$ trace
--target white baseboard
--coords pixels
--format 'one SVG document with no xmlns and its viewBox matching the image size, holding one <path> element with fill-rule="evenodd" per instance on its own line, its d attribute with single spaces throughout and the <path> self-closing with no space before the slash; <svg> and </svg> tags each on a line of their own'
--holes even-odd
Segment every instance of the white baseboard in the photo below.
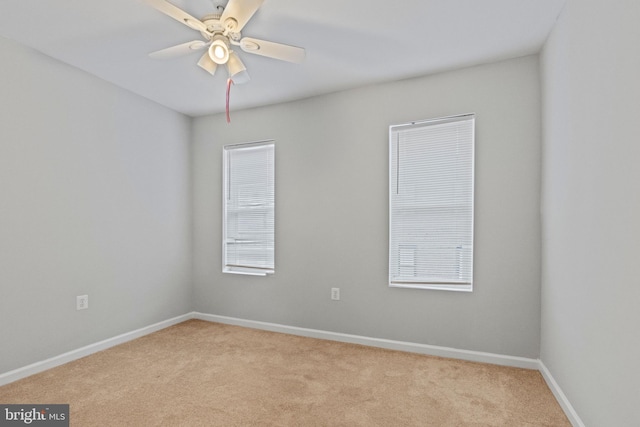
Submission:
<svg viewBox="0 0 640 427">
<path fill-rule="evenodd" d="M 577 413 L 547 368 L 541 360 L 535 359 L 458 349 L 453 348 L 406 342 L 367 337 L 284 325 L 195 312 L 193 318 L 212 322 L 228 324 L 302 336 L 357 344 L 422 354 L 513 367 L 538 370 L 541 374 L 569 420 L 574 427 L 585 427 Z"/>
<path fill-rule="evenodd" d="M 132 340 L 176 324 L 193 318 L 193 312 L 182 315 L 163 321 L 95 343 L 69 352 L 4 373 L 0 374 L 0 386 L 5 385 L 18 380 L 89 355 Z"/>
<path fill-rule="evenodd" d="M 577 413 L 547 368 L 541 360 L 437 346 L 368 337 L 285 325 L 195 312 L 191 312 L 126 333 L 35 363 L 4 373 L 0 374 L 0 386 L 7 384 L 69 362 L 152 333 L 190 319 L 196 319 L 213 322 L 240 326 L 307 337 L 323 339 L 435 356 L 485 363 L 536 370 L 540 371 L 543 377 L 571 423 L 575 427 L 585 427 Z"/>
<path fill-rule="evenodd" d="M 585 425 L 580 418 L 577 413 L 560 387 L 553 377 L 551 373 L 541 360 L 539 360 L 539 370 L 557 400 L 573 427 L 585 427 Z"/>
<path fill-rule="evenodd" d="M 463 360 L 536 370 L 540 369 L 538 359 L 534 359 L 459 349 L 376 338 L 325 331 L 243 319 L 195 312 L 193 318 L 207 321 L 234 325 L 295 335 L 364 345 L 388 349 Z"/>
</svg>

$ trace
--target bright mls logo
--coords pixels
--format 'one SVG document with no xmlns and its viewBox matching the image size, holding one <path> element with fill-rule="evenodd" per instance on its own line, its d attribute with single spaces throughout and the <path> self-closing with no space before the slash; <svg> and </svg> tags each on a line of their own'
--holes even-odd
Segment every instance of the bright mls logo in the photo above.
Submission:
<svg viewBox="0 0 640 427">
<path fill-rule="evenodd" d="M 28 404 L 0 404 L 0 427 L 9 426 L 22 426 L 29 425 L 41 427 L 69 427 L 69 404 L 32 405 Z"/>
</svg>

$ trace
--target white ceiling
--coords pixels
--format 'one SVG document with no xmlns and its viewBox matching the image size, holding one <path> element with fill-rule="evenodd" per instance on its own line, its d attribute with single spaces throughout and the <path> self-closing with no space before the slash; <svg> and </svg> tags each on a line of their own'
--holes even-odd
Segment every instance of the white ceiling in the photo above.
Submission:
<svg viewBox="0 0 640 427">
<path fill-rule="evenodd" d="M 263 5 L 242 31 L 241 35 L 304 47 L 307 54 L 304 64 L 294 64 L 239 52 L 251 76 L 251 82 L 231 88 L 231 109 L 239 109 L 281 102 L 379 82 L 395 80 L 539 52 L 566 0 L 404 0 L 395 2 L 376 0 L 325 0 L 321 1 L 265 0 Z M 0 5 L 0 34 L 184 114 L 195 116 L 225 111 L 226 73 L 219 72 L 213 77 L 195 65 L 201 52 L 170 60 L 150 59 L 146 54 L 166 47 L 201 38 L 199 33 L 148 6 L 141 0 L 68 0 L 54 1 L 32 0 L 1 0 Z M 214 11 L 216 5 L 225 5 L 227 0 L 170 0 L 175 5 L 199 18 Z"/>
</svg>

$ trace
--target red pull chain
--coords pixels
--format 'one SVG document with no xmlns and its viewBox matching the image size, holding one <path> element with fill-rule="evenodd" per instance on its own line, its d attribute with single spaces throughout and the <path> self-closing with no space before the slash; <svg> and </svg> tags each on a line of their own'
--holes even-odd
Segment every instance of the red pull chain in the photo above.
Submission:
<svg viewBox="0 0 640 427">
<path fill-rule="evenodd" d="M 231 86 L 233 83 L 233 81 L 230 77 L 227 81 L 226 103 L 226 117 L 227 123 L 230 123 L 230 106 L 229 108 L 230 92 Z"/>
</svg>

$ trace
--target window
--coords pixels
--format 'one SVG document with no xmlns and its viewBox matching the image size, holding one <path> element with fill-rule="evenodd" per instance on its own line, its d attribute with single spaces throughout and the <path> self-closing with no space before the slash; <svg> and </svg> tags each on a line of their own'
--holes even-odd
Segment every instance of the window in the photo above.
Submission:
<svg viewBox="0 0 640 427">
<path fill-rule="evenodd" d="M 472 291 L 473 246 L 474 115 L 470 114 L 393 126 L 390 127 L 390 223 L 389 286 L 402 287 Z"/>
<path fill-rule="evenodd" d="M 228 145 L 223 148 L 224 162 L 223 197 L 223 272 L 254 275 L 264 275 L 274 273 L 274 245 L 275 211 L 274 207 L 275 155 L 275 147 L 272 141 L 233 145 Z"/>
</svg>

